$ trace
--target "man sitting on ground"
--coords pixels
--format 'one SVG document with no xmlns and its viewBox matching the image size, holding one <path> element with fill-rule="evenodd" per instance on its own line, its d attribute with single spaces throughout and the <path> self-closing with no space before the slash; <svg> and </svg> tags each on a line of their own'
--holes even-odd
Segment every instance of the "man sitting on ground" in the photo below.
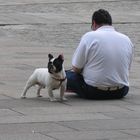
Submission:
<svg viewBox="0 0 140 140">
<path fill-rule="evenodd" d="M 108 11 L 104 10 L 105 9 L 101 9 L 94 12 L 92 18 L 92 31 L 85 33 L 81 39 L 80 43 L 75 52 L 73 56 L 72 62 L 73 70 L 66 72 L 67 76 L 67 90 L 71 90 L 76 93 L 81 97 L 89 99 L 118 99 L 124 97 L 128 93 L 129 89 L 129 72 L 132 60 L 133 50 L 133 45 L 129 38 L 125 35 L 116 31 L 112 26 L 112 20 L 111 16 Z"/>
</svg>

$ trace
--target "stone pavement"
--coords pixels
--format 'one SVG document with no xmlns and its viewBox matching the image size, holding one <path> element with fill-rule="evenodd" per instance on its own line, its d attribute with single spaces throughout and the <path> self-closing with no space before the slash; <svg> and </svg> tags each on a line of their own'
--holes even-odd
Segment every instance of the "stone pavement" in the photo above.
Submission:
<svg viewBox="0 0 140 140">
<path fill-rule="evenodd" d="M 140 9 L 140 0 L 57 0 L 0 0 L 0 140 L 140 140 L 140 72 Z M 48 59 L 46 54 L 52 53 L 56 56 L 61 53 L 63 53 L 65 58 L 65 68 L 67 69 L 71 68 L 71 61 L 72 55 L 79 42 L 82 35 L 90 29 L 91 16 L 93 12 L 101 7 L 109 10 L 112 15 L 115 28 L 119 31 L 128 35 L 132 40 L 135 46 L 135 54 L 133 64 L 130 75 L 130 91 L 128 96 L 121 100 L 110 100 L 104 101 L 79 99 L 74 93 L 66 93 L 68 100 L 67 102 L 54 102 L 52 103 L 48 101 L 48 96 L 45 89 L 42 90 L 43 98 L 35 98 L 36 87 L 32 88 L 27 94 L 28 98 L 25 100 L 20 99 L 20 96 L 25 83 L 29 76 L 36 67 L 46 67 Z M 54 92 L 58 97 L 58 89 Z"/>
</svg>

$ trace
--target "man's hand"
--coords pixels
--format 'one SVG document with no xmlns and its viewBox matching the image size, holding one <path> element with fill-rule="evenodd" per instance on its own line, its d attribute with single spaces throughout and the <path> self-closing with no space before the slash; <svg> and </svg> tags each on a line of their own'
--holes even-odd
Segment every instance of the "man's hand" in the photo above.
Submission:
<svg viewBox="0 0 140 140">
<path fill-rule="evenodd" d="M 72 66 L 72 70 L 76 73 L 80 74 L 82 71 L 82 69 L 80 69 L 74 66 Z"/>
</svg>

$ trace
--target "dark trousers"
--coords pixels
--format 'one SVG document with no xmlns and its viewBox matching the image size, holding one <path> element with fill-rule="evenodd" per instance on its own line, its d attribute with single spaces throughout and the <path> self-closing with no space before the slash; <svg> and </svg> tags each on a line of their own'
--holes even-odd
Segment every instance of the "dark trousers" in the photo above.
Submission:
<svg viewBox="0 0 140 140">
<path fill-rule="evenodd" d="M 76 94 L 82 98 L 91 99 L 120 99 L 124 97 L 128 93 L 129 89 L 129 87 L 125 86 L 123 88 L 111 91 L 109 90 L 106 91 L 102 90 L 96 88 L 98 87 L 94 87 L 87 84 L 85 82 L 82 75 L 78 74 L 75 73 L 75 72 L 68 70 L 67 72 L 66 70 L 67 82 L 67 90 L 74 91 L 72 92 L 78 93 Z"/>
</svg>

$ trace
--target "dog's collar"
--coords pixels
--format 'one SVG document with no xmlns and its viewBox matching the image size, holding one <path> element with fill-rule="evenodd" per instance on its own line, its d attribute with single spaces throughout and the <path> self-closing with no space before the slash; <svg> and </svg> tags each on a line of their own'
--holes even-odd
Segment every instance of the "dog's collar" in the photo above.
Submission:
<svg viewBox="0 0 140 140">
<path fill-rule="evenodd" d="M 66 77 L 62 79 L 59 79 L 55 77 L 52 77 L 52 79 L 53 79 L 60 82 L 59 87 L 61 86 L 62 82 L 64 82 L 66 79 Z M 57 88 L 52 89 L 55 90 Z"/>
<path fill-rule="evenodd" d="M 66 79 L 66 77 L 62 79 L 59 79 L 55 77 L 52 77 L 53 79 L 60 82 L 59 87 L 61 86 L 62 82 L 64 82 Z"/>
<path fill-rule="evenodd" d="M 66 77 L 62 79 L 59 79 L 55 77 L 51 77 L 54 79 L 60 82 L 61 83 L 66 80 Z"/>
</svg>

